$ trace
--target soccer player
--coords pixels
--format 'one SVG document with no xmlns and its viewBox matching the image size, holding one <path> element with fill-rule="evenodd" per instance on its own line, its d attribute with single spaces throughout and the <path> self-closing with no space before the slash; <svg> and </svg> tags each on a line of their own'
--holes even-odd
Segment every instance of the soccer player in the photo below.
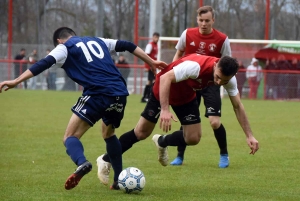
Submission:
<svg viewBox="0 0 300 201">
<path fill-rule="evenodd" d="M 223 33 L 213 28 L 213 26 L 215 19 L 215 12 L 211 6 L 203 6 L 198 9 L 197 12 L 198 13 L 197 18 L 198 27 L 186 29 L 182 34 L 176 46 L 177 51 L 173 59 L 173 61 L 177 60 L 185 54 L 197 53 L 203 55 L 212 56 L 220 58 L 224 56 L 231 56 L 231 50 L 229 40 L 227 36 Z M 226 131 L 223 125 L 220 120 L 221 114 L 221 107 L 220 86 L 214 85 L 216 86 L 210 86 L 202 90 L 197 91 L 197 99 L 199 106 L 201 102 L 201 97 L 203 97 L 204 103 L 206 110 L 205 116 L 209 118 L 209 121 L 212 128 L 220 150 L 220 155 L 219 168 L 225 168 L 229 166 L 229 159 L 228 155 L 226 135 Z M 186 146 L 182 145 L 177 147 L 178 152 L 177 156 L 171 163 L 171 165 L 182 165 L 184 159 L 184 155 Z"/>
<path fill-rule="evenodd" d="M 78 37 L 73 30 L 67 27 L 61 27 L 54 32 L 53 37 L 53 41 L 55 48 L 44 58 L 33 65 L 16 79 L 2 82 L 0 84 L 0 93 L 4 87 L 5 91 L 30 78 L 39 74 L 53 65 L 59 63 L 61 63 L 64 70 L 69 77 L 83 87 L 83 93 L 76 103 L 71 109 L 73 113 L 68 124 L 63 138 L 63 142 L 66 148 L 67 153 L 75 164 L 78 166 L 75 172 L 69 176 L 65 183 L 65 189 L 69 190 L 77 186 L 82 177 L 91 171 L 93 165 L 85 158 L 83 146 L 80 140 L 84 133 L 98 121 L 102 118 L 102 135 L 106 143 L 106 149 L 115 173 L 114 181 L 117 181 L 119 175 L 122 170 L 122 152 L 120 143 L 114 133 L 115 129 L 119 127 L 124 114 L 124 110 L 128 93 L 125 82 L 112 60 L 110 55 L 110 51 L 128 51 L 137 56 L 151 66 L 161 68 L 167 65 L 163 62 L 155 61 L 148 56 L 143 50 L 132 43 L 127 41 L 100 38 L 96 37 Z"/>
<path fill-rule="evenodd" d="M 247 143 L 251 150 L 250 154 L 254 154 L 259 148 L 258 142 L 254 137 L 243 105 L 241 101 L 237 86 L 235 75 L 238 70 L 238 62 L 232 57 L 226 56 L 220 58 L 206 56 L 194 53 L 183 57 L 173 62 L 156 75 L 152 91 L 153 93 L 147 103 L 135 128 L 120 136 L 119 140 L 121 144 L 123 153 L 130 149 L 136 143 L 150 136 L 160 116 L 160 127 L 165 132 L 171 131 L 171 119 L 175 120 L 169 109 L 169 104 L 172 107 L 184 130 L 175 131 L 171 134 L 163 136 L 155 134 L 152 139 L 158 148 L 159 154 L 159 162 L 164 166 L 168 166 L 168 159 L 167 146 L 195 145 L 199 143 L 201 136 L 201 123 L 199 108 L 196 97 L 195 90 L 200 90 L 208 86 L 219 85 L 223 85 L 229 95 L 236 117 L 246 136 Z M 98 165 L 101 164 L 102 169 L 99 178 L 101 182 L 108 180 L 109 176 L 110 160 L 108 155 L 105 154 L 98 157 L 97 161 Z"/>
<path fill-rule="evenodd" d="M 153 33 L 152 41 L 148 43 L 145 49 L 145 53 L 152 58 L 152 59 L 157 60 L 158 48 L 157 42 L 158 42 L 160 34 L 156 32 Z M 151 90 L 152 85 L 155 78 L 155 76 L 150 66 L 146 63 L 145 62 L 145 66 L 147 70 L 148 74 L 148 82 L 146 86 L 145 87 L 142 99 L 141 100 L 142 104 L 143 103 L 147 102 L 150 96 Z"/>
</svg>

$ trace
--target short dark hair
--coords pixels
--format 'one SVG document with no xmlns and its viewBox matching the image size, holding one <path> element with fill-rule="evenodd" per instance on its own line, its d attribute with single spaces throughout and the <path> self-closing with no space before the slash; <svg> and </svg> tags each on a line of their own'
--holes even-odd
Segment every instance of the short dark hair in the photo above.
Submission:
<svg viewBox="0 0 300 201">
<path fill-rule="evenodd" d="M 59 28 L 54 32 L 53 37 L 53 43 L 55 47 L 58 45 L 57 39 L 64 39 L 69 37 L 70 36 L 75 36 L 76 34 L 71 28 L 65 27 L 61 27 Z"/>
<path fill-rule="evenodd" d="M 216 17 L 215 16 L 215 12 L 214 9 L 210 6 L 204 6 L 200 7 L 197 11 L 198 15 L 201 16 L 203 14 L 210 12 L 212 13 L 212 18 Z"/>
<path fill-rule="evenodd" d="M 223 75 L 228 76 L 232 76 L 236 74 L 239 68 L 239 65 L 237 60 L 236 59 L 229 56 L 224 56 L 219 60 L 217 68 L 218 67 L 221 71 Z"/>
<path fill-rule="evenodd" d="M 160 34 L 158 32 L 154 32 L 153 35 L 154 36 L 160 37 Z"/>
</svg>

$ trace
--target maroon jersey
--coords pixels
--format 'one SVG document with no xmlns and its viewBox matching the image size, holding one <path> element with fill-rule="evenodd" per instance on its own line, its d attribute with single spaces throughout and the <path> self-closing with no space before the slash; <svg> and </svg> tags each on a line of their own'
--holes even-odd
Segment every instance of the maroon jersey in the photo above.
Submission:
<svg viewBox="0 0 300 201">
<path fill-rule="evenodd" d="M 197 54 L 196 53 L 184 56 L 168 65 L 165 69 L 161 70 L 156 76 L 156 79 L 153 88 L 153 93 L 156 99 L 159 100 L 159 90 L 160 76 L 167 72 L 171 70 L 178 65 L 186 61 L 190 61 L 198 63 L 200 70 L 199 74 L 195 75 L 196 79 L 192 79 L 190 78 L 180 82 L 171 84 L 169 102 L 169 104 L 174 106 L 186 104 L 195 98 L 196 96 L 195 90 L 200 90 L 208 86 L 214 85 L 213 70 L 215 61 L 218 62 L 219 58 L 206 56 Z"/>
</svg>

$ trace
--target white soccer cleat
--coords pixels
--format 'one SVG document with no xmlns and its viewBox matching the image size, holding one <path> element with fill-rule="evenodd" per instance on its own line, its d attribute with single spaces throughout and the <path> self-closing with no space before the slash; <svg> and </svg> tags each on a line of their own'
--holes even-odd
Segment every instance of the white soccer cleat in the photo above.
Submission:
<svg viewBox="0 0 300 201">
<path fill-rule="evenodd" d="M 167 166 L 168 164 L 168 155 L 167 148 L 168 147 L 164 148 L 160 146 L 159 146 L 158 142 L 158 138 L 162 135 L 156 134 L 152 137 L 152 140 L 155 144 L 158 149 L 158 161 L 162 164 L 160 165 Z"/>
<path fill-rule="evenodd" d="M 109 182 L 109 176 L 111 165 L 111 163 L 107 162 L 106 163 L 103 159 L 104 154 L 100 156 L 99 156 L 96 161 L 97 161 L 98 170 L 97 174 L 100 181 L 102 183 L 105 185 L 107 185 Z"/>
</svg>

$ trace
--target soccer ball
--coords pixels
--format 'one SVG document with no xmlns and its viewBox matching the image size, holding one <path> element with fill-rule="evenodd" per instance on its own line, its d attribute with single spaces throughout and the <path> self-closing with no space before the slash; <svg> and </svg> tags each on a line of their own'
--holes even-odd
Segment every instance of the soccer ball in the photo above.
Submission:
<svg viewBox="0 0 300 201">
<path fill-rule="evenodd" d="M 145 177 L 142 171 L 137 168 L 133 167 L 128 167 L 121 172 L 118 178 L 118 185 L 122 191 L 123 190 L 126 193 L 138 193 L 142 191 L 145 186 L 146 180 L 145 182 Z"/>
</svg>

